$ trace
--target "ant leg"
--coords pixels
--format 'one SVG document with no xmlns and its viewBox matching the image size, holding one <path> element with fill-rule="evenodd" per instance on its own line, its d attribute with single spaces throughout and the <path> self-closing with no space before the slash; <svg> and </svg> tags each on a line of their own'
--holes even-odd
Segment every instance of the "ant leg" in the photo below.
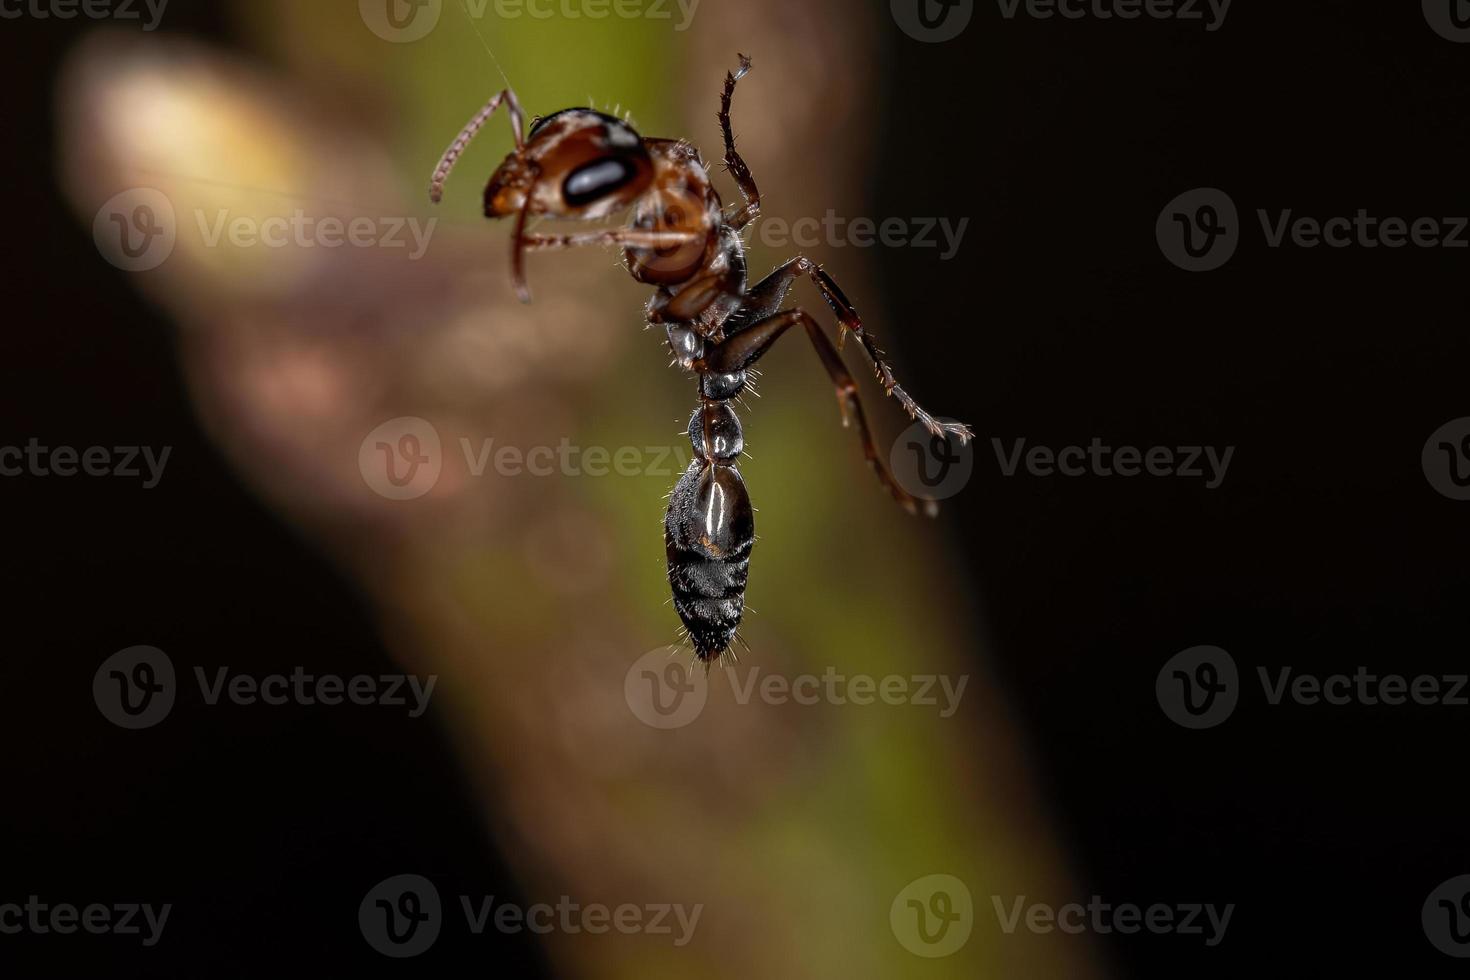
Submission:
<svg viewBox="0 0 1470 980">
<path fill-rule="evenodd" d="M 778 268 L 750 290 L 746 306 L 731 317 L 730 336 L 757 325 L 761 317 L 770 315 L 779 307 L 796 276 L 804 273 L 810 277 L 839 321 L 843 338 L 849 330 L 859 339 L 866 354 L 873 363 L 876 376 L 886 394 L 896 398 L 908 415 L 925 426 L 928 431 L 942 438 L 953 434 L 964 445 L 973 435 L 968 427 L 957 423 L 941 423 L 927 412 L 901 387 L 873 337 L 865 331 L 858 313 L 829 276 L 815 263 L 804 256 L 797 256 Z"/>
<path fill-rule="evenodd" d="M 732 264 L 727 266 L 724 271 L 702 275 L 670 291 L 660 290 L 649 303 L 646 310 L 647 319 L 650 324 L 691 323 L 718 303 L 724 302 L 726 313 L 746 308 L 748 296 L 742 293 L 742 271 Z"/>
<path fill-rule="evenodd" d="M 507 88 L 497 93 L 465 127 L 445 152 L 433 174 L 430 189 L 430 200 L 436 204 L 441 202 L 446 181 L 459 158 L 479 131 L 504 101 L 507 106 L 516 147 L 518 151 L 524 147 L 523 126 L 523 115 L 515 95 L 511 89 Z"/>
<path fill-rule="evenodd" d="M 674 247 L 696 241 L 700 236 L 693 232 L 661 231 L 649 231 L 638 229 L 623 228 L 595 232 L 561 235 L 525 235 L 521 242 L 527 251 L 559 250 L 593 245 L 615 245 L 624 247 L 654 249 Z"/>
<path fill-rule="evenodd" d="M 874 368 L 876 376 L 888 395 L 895 398 L 911 418 L 923 424 L 930 433 L 941 438 L 951 435 L 957 437 L 963 446 L 974 435 L 967 426 L 957 423 L 941 423 L 924 410 L 898 383 L 892 369 L 884 359 L 884 352 L 877 346 L 875 338 L 864 330 L 859 314 L 833 280 L 815 263 L 803 256 L 799 256 L 793 261 L 799 271 L 804 272 L 811 278 L 840 322 L 844 338 L 847 330 L 857 337 Z"/>
<path fill-rule="evenodd" d="M 513 284 L 522 303 L 530 302 L 530 292 L 526 283 L 524 256 L 526 252 L 560 250 L 593 245 L 615 245 L 630 248 L 653 249 L 676 247 L 698 239 L 692 232 L 659 232 L 625 228 L 578 234 L 556 235 L 526 235 L 524 230 L 531 201 L 530 196 L 519 214 L 512 241 Z"/>
<path fill-rule="evenodd" d="M 531 297 L 526 278 L 524 258 L 525 252 L 556 250 L 595 245 L 617 245 L 636 248 L 663 248 L 684 244 L 696 238 L 691 232 L 652 232 L 635 229 L 613 229 L 605 231 L 560 236 L 526 235 L 524 231 L 528 218 L 531 201 L 529 197 L 518 215 L 512 241 L 512 281 L 521 302 L 529 304 Z"/>
<path fill-rule="evenodd" d="M 739 57 L 740 65 L 736 72 L 727 74 L 718 117 L 722 132 L 725 148 L 725 163 L 738 185 L 745 202 L 744 206 L 726 218 L 726 223 L 737 231 L 743 228 L 759 215 L 761 207 L 760 193 L 748 166 L 735 148 L 735 141 L 731 126 L 730 115 L 732 99 L 736 84 L 751 70 L 751 60 L 742 53 Z"/>
<path fill-rule="evenodd" d="M 785 331 L 798 323 L 803 326 L 834 385 L 845 428 L 856 424 L 864 455 L 881 483 L 908 512 L 934 516 L 938 512 L 937 502 L 917 498 L 900 486 L 887 467 L 879 453 L 860 401 L 857 384 L 848 371 L 836 348 L 814 319 L 802 309 L 796 308 L 774 314 L 752 324 L 745 330 L 711 349 L 703 359 L 695 365 L 697 370 L 727 373 L 746 368 L 766 352 Z"/>
</svg>

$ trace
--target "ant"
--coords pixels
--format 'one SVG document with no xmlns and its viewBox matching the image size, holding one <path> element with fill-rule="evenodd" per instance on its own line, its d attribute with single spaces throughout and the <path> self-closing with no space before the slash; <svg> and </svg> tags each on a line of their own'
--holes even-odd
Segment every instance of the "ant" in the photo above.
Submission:
<svg viewBox="0 0 1470 980">
<path fill-rule="evenodd" d="M 695 456 L 671 492 L 665 523 L 667 565 L 674 606 L 687 629 L 697 658 L 707 666 L 729 648 L 741 621 L 754 531 L 753 509 L 737 466 L 744 444 L 741 425 L 730 403 L 746 389 L 753 364 L 793 325 L 804 329 L 834 385 L 845 427 L 855 422 L 865 457 L 889 492 L 908 512 L 934 514 L 938 507 L 907 492 L 892 476 L 877 451 L 852 378 L 832 341 L 805 308 L 784 306 L 787 293 L 801 275 L 810 279 L 840 323 L 839 344 L 850 333 L 858 339 L 886 394 L 936 437 L 956 436 L 963 445 L 973 435 L 965 425 L 937 421 L 906 394 L 849 300 L 820 266 L 799 254 L 750 287 L 741 232 L 761 214 L 761 195 L 749 168 L 736 149 L 729 115 L 736 85 L 751 69 L 750 59 L 740 54 L 738 70 L 726 75 L 719 113 L 727 169 L 738 186 L 744 203 L 725 208 L 696 149 L 684 140 L 641 137 L 626 121 L 589 108 L 570 108 L 534 120 L 524 136 L 522 110 L 510 87 L 498 92 L 453 141 L 433 173 L 429 197 L 439 204 L 449 174 L 472 139 L 503 103 L 507 108 L 516 146 L 489 180 L 483 199 L 487 218 L 513 217 L 512 282 L 521 302 L 529 302 L 524 253 L 596 245 L 621 246 L 627 270 L 637 282 L 656 287 L 646 310 L 648 324 L 664 326 L 676 365 L 697 375 L 700 401 L 687 427 Z M 631 209 L 628 226 L 579 234 L 543 235 L 526 231 L 531 216 L 595 221 Z"/>
</svg>

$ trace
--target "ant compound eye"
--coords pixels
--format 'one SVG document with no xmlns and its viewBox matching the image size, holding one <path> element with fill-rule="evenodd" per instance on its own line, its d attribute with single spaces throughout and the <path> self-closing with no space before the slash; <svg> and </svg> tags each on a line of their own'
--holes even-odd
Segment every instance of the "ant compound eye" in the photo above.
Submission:
<svg viewBox="0 0 1470 980">
<path fill-rule="evenodd" d="M 578 168 L 569 175 L 563 186 L 563 197 L 570 207 L 583 207 L 623 188 L 633 180 L 637 172 L 632 163 L 619 157 L 606 157 Z"/>
</svg>

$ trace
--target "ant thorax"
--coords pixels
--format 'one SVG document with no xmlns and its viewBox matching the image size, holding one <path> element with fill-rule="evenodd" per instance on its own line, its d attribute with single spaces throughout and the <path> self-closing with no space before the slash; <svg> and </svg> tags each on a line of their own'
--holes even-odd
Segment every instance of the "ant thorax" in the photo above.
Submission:
<svg viewBox="0 0 1470 980">
<path fill-rule="evenodd" d="M 654 250 L 629 250 L 629 269 L 636 280 L 652 285 L 671 286 L 689 282 L 705 272 L 714 259 L 720 231 L 723 225 L 722 203 L 696 150 L 685 142 L 645 138 L 644 143 L 653 162 L 654 172 L 650 186 L 634 204 L 631 228 L 652 232 L 684 233 L 691 237 L 685 244 Z"/>
</svg>

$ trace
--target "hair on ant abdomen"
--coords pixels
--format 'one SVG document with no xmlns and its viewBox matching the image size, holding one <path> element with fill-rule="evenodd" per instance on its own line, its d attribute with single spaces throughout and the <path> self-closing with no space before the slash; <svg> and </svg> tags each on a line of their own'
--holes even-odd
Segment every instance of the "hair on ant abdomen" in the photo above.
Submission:
<svg viewBox="0 0 1470 980">
<path fill-rule="evenodd" d="M 741 192 L 742 204 L 724 206 L 696 149 L 683 140 L 642 137 L 624 120 L 589 108 L 570 108 L 534 120 L 526 133 L 518 99 L 508 87 L 493 97 L 452 143 L 432 176 L 431 200 L 440 202 L 445 181 L 471 139 L 502 104 L 507 107 L 516 146 L 489 180 L 483 200 L 487 218 L 513 218 L 512 281 L 521 301 L 530 301 L 524 254 L 598 244 L 621 247 L 629 275 L 655 290 L 646 310 L 648 323 L 664 326 L 676 364 L 697 377 L 699 401 L 688 424 L 694 458 L 671 492 L 665 524 L 668 575 L 674 603 L 698 658 L 707 665 L 728 650 L 740 625 L 754 534 L 753 511 L 738 465 L 745 439 L 731 402 L 747 388 L 753 364 L 792 326 L 804 330 L 834 385 L 844 424 L 856 426 L 865 457 L 883 486 L 909 512 L 934 514 L 936 506 L 909 493 L 892 476 L 876 447 L 853 380 L 832 341 L 807 309 L 785 304 L 795 280 L 806 276 L 837 319 L 841 333 L 856 336 L 885 393 L 936 437 L 971 438 L 968 427 L 935 419 L 906 394 L 853 306 L 826 272 L 805 256 L 793 257 L 755 285 L 749 285 L 741 231 L 760 216 L 761 200 L 756 181 L 735 146 L 729 118 L 733 93 L 752 63 L 742 54 L 738 70 L 726 76 L 719 112 L 727 168 Z M 531 217 L 596 220 L 630 210 L 626 227 L 575 234 L 537 234 L 526 230 Z"/>
</svg>

